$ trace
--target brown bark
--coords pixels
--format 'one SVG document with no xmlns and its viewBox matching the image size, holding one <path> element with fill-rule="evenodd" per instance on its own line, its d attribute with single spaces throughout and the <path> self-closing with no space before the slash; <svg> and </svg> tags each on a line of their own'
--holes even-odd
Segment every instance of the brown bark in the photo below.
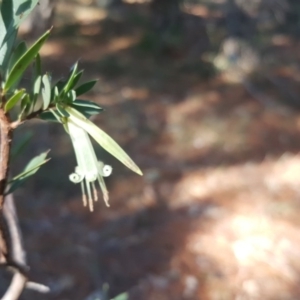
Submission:
<svg viewBox="0 0 300 300">
<path fill-rule="evenodd" d="M 11 142 L 12 133 L 10 125 L 10 121 L 9 116 L 5 113 L 3 109 L 0 109 L 0 263 L 7 263 L 8 249 L 8 238 L 7 229 L 4 222 L 3 215 L 4 196 L 7 180 L 9 169 L 9 161 Z"/>
<path fill-rule="evenodd" d="M 0 211 L 2 211 L 4 200 L 5 187 L 6 187 L 7 180 L 9 169 L 9 160 L 11 144 L 12 135 L 12 131 L 11 129 L 9 116 L 5 113 L 3 109 L 0 109 Z"/>
</svg>

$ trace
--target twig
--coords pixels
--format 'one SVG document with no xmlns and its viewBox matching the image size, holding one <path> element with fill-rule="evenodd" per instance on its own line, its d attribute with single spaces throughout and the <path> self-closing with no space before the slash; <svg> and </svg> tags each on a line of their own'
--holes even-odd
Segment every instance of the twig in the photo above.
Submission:
<svg viewBox="0 0 300 300">
<path fill-rule="evenodd" d="M 30 120 L 37 117 L 43 112 L 46 112 L 41 108 L 36 111 L 33 112 L 28 115 L 23 119 L 15 121 L 10 124 L 10 128 L 12 129 L 16 129 L 17 127 L 21 125 L 26 121 Z M 55 108 L 55 105 L 51 104 L 46 111 L 49 111 L 51 108 Z"/>
<path fill-rule="evenodd" d="M 4 195 L 9 169 L 9 160 L 11 144 L 12 135 L 12 131 L 11 129 L 9 116 L 5 113 L 3 109 L 0 109 L 0 213 L 1 211 L 3 206 L 4 200 Z"/>
<path fill-rule="evenodd" d="M 20 273 L 15 273 L 12 280 L 10 285 L 5 294 L 1 299 L 2 300 L 18 300 L 21 294 L 24 289 L 27 279 L 27 278 L 24 274 Z"/>
<path fill-rule="evenodd" d="M 9 161 L 11 142 L 12 132 L 10 127 L 10 123 L 9 116 L 4 112 L 3 108 L 0 108 L 0 263 L 7 263 L 8 247 L 8 239 L 3 217 L 3 212 L 4 196 L 7 179 L 8 175 L 9 167 Z M 0 100 L 5 101 L 4 96 L 1 95 Z"/>
<path fill-rule="evenodd" d="M 41 293 L 48 293 L 50 292 L 50 288 L 47 286 L 39 283 L 28 281 L 26 284 L 26 289 L 34 290 L 35 291 Z"/>
<path fill-rule="evenodd" d="M 9 287 L 4 295 L 1 300 L 17 300 L 20 296 L 26 285 L 27 280 L 27 271 L 28 269 L 26 265 L 26 254 L 24 250 L 21 233 L 19 226 L 15 207 L 13 197 L 12 195 L 8 195 L 5 200 L 3 208 L 3 214 L 6 225 L 9 235 L 9 241 L 5 241 L 8 246 L 7 266 L 13 266 L 14 272 L 15 272 Z"/>
<path fill-rule="evenodd" d="M 10 240 L 6 242 L 8 246 L 8 253 L 7 258 L 6 267 L 11 267 L 14 272 L 13 278 L 8 289 L 5 294 L 0 300 L 17 300 L 20 296 L 25 287 L 26 288 L 42 293 L 48 293 L 50 290 L 50 288 L 42 284 L 34 282 L 29 282 L 27 273 L 29 269 L 27 265 L 26 258 L 26 254 L 23 243 L 21 231 L 19 225 L 17 214 L 12 194 L 6 196 L 5 202 L 3 208 L 3 214 L 5 223 L 8 233 L 9 239 Z"/>
<path fill-rule="evenodd" d="M 9 231 L 9 260 L 14 262 L 14 266 L 18 266 L 17 269 L 21 269 L 21 272 L 27 273 L 28 269 L 26 262 L 26 254 L 24 249 L 22 237 L 21 232 L 19 225 L 17 214 L 12 193 L 6 196 L 3 212 L 4 216 L 8 231 Z"/>
</svg>

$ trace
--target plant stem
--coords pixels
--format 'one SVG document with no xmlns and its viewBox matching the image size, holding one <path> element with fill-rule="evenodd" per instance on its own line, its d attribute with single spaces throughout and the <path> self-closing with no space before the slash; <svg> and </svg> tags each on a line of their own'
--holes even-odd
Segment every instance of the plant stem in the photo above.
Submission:
<svg viewBox="0 0 300 300">
<path fill-rule="evenodd" d="M 12 135 L 12 130 L 10 124 L 10 119 L 8 114 L 4 112 L 3 108 L 0 108 L 0 212 L 2 211 L 4 200 L 4 195 L 8 176 L 9 168 L 9 162 L 11 145 Z"/>
<path fill-rule="evenodd" d="M 9 115 L 4 112 L 3 108 L 0 108 L 0 262 L 7 262 L 8 248 L 8 243 L 7 234 L 3 220 L 3 212 L 4 196 L 7 179 L 8 175 L 9 167 L 9 161 L 11 141 L 11 137 L 12 133 L 10 125 Z"/>
</svg>

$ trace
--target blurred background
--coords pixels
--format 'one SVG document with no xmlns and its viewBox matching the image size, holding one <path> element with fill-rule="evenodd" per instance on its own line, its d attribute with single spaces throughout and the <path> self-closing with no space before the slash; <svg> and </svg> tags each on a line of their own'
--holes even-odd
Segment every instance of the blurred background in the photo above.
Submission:
<svg viewBox="0 0 300 300">
<path fill-rule="evenodd" d="M 93 121 L 114 138 L 144 171 L 144 177 L 132 173 L 96 145 L 98 155 L 114 168 L 113 175 L 107 179 L 111 205 L 108 209 L 100 200 L 92 214 L 82 206 L 80 188 L 69 181 L 68 176 L 74 169 L 76 163 L 70 140 L 61 127 L 36 121 L 21 128 L 17 135 L 29 130 L 33 137 L 26 151 L 27 159 L 51 147 L 51 161 L 15 195 L 31 271 L 31 279 L 49 286 L 52 292 L 44 296 L 27 290 L 21 299 L 59 299 L 90 300 L 103 299 L 103 285 L 109 286 L 109 297 L 126 291 L 132 300 L 256 300 L 300 299 L 300 128 L 300 2 L 296 0 L 71 0 L 60 1 L 41 0 L 38 8 L 22 27 L 21 34 L 29 43 L 53 23 L 54 27 L 50 40 L 42 49 L 44 71 L 51 72 L 53 78 L 64 77 L 77 59 L 85 72 L 85 80 L 98 78 L 99 82 L 87 97 L 105 108 L 105 113 L 98 115 Z M 15 172 L 23 168 L 27 161 L 21 156 L 14 164 Z"/>
</svg>

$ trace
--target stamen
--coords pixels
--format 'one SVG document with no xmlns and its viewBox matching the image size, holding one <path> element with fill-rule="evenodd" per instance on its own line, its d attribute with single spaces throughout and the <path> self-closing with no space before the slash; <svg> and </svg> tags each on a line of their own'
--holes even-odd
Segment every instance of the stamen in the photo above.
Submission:
<svg viewBox="0 0 300 300">
<path fill-rule="evenodd" d="M 108 192 L 107 192 L 103 194 L 103 196 L 105 203 L 107 207 L 110 207 L 110 205 L 108 201 L 109 201 L 109 199 Z"/>
<path fill-rule="evenodd" d="M 93 181 L 91 182 L 92 186 L 93 194 L 94 198 L 94 201 L 98 201 L 98 197 L 97 190 L 95 186 L 95 182 Z"/>
<path fill-rule="evenodd" d="M 93 204 L 93 200 L 91 199 L 89 199 L 89 208 L 92 213 L 94 210 Z"/>
<path fill-rule="evenodd" d="M 91 192 L 90 182 L 86 180 L 85 179 L 87 190 L 88 196 L 89 208 L 92 213 L 93 210 L 93 200 Z"/>
<path fill-rule="evenodd" d="M 82 199 L 84 207 L 88 206 L 87 205 L 87 198 L 85 193 L 84 182 L 82 181 L 80 182 L 82 194 Z"/>
<path fill-rule="evenodd" d="M 99 173 L 98 177 L 98 181 L 103 194 L 103 198 L 107 207 L 109 207 L 110 206 L 108 200 L 109 200 L 108 191 L 107 191 L 105 183 L 103 178 Z"/>
<path fill-rule="evenodd" d="M 83 194 L 82 197 L 84 207 L 88 206 L 87 205 L 87 198 L 85 194 Z"/>
</svg>

